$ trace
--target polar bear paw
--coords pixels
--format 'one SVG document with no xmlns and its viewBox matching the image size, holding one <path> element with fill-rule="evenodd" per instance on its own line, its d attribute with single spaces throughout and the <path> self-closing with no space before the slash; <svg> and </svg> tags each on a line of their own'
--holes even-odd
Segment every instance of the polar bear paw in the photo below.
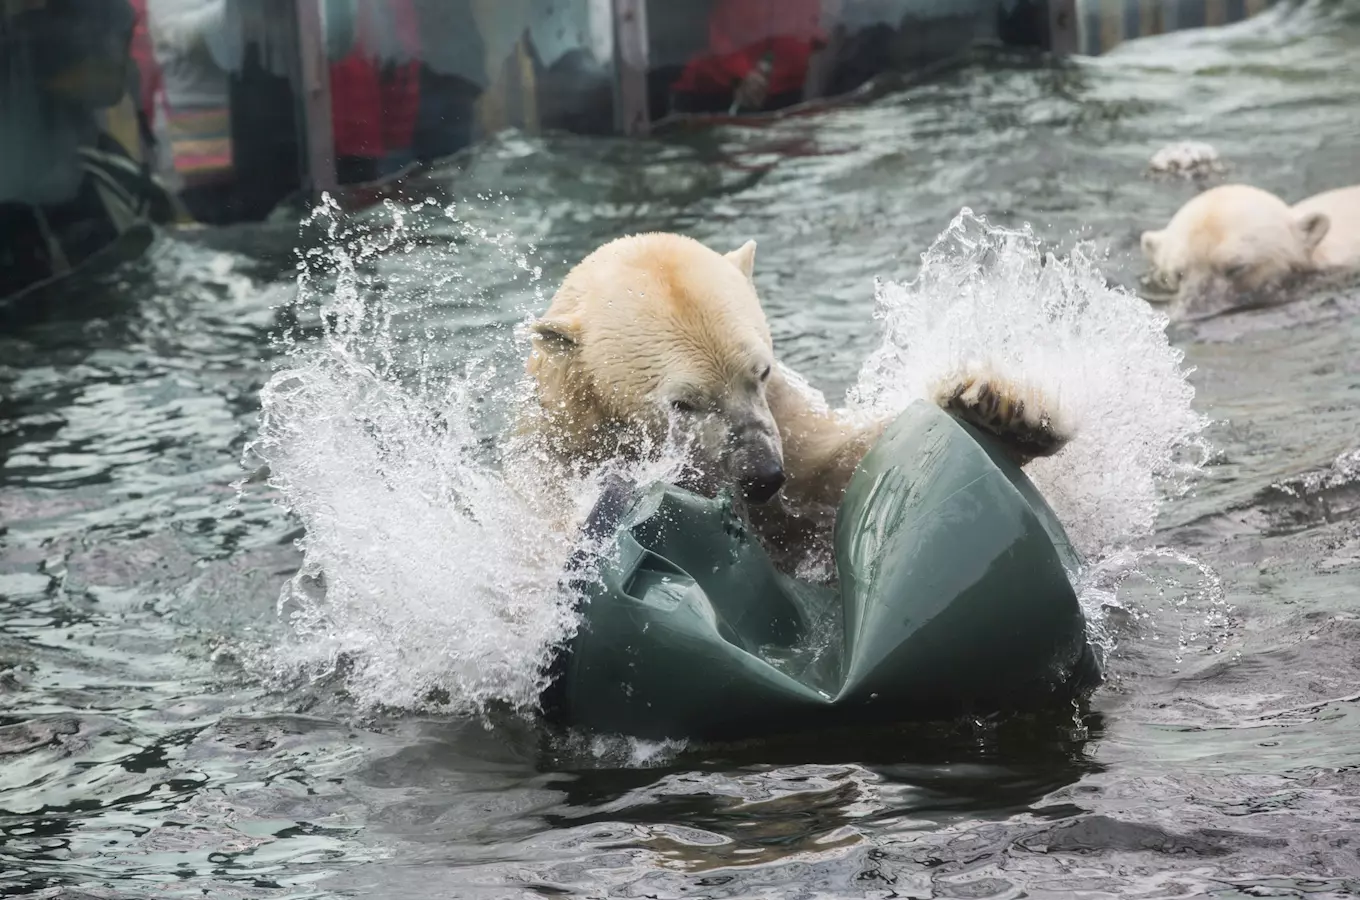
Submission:
<svg viewBox="0 0 1360 900">
<path fill-rule="evenodd" d="M 1068 443 L 1072 436 L 1056 404 L 1038 388 L 1008 379 L 986 369 L 970 369 L 965 374 L 939 381 L 931 395 L 939 406 L 959 419 L 995 435 L 1004 442 L 1014 457 L 1022 464 L 1036 458 L 1054 455 Z"/>
</svg>

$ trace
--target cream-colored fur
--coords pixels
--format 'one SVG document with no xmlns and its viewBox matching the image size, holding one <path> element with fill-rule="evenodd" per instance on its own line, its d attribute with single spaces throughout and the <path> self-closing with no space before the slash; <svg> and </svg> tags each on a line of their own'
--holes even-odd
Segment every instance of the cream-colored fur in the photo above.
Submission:
<svg viewBox="0 0 1360 900">
<path fill-rule="evenodd" d="M 697 487 L 710 492 L 742 481 L 747 473 L 764 465 L 778 465 L 786 479 L 777 501 L 750 506 L 751 519 L 767 539 L 787 549 L 830 521 L 857 463 L 882 432 L 887 420 L 833 408 L 805 380 L 776 360 L 769 329 L 753 283 L 754 241 L 724 256 L 691 239 L 673 234 L 655 233 L 619 238 L 589 255 L 567 275 L 543 317 L 533 323 L 528 371 L 535 393 L 522 427 L 561 462 L 586 468 L 616 457 L 636 457 L 658 447 L 670 434 L 691 438 Z M 1021 461 L 1056 452 L 1070 438 L 1043 397 L 979 368 L 941 379 L 933 395 L 940 406 L 1007 439 Z"/>
<path fill-rule="evenodd" d="M 769 330 L 749 278 L 755 250 L 753 243 L 723 258 L 692 239 L 652 233 L 614 241 L 598 249 L 568 273 L 545 315 L 532 326 L 532 349 L 527 368 L 535 383 L 538 406 L 529 426 L 545 437 L 551 450 L 564 460 L 592 465 L 617 456 L 632 457 L 663 442 L 674 428 L 684 429 L 712 464 L 727 458 L 728 468 L 779 457 L 778 432 L 764 393 L 775 363 Z"/>
<path fill-rule="evenodd" d="M 1140 240 L 1145 257 L 1153 264 L 1155 279 L 1176 295 L 1175 306 L 1187 315 L 1217 312 L 1238 305 L 1252 305 L 1274 301 L 1294 277 L 1333 270 L 1360 267 L 1360 186 L 1331 191 L 1308 199 L 1292 207 L 1273 194 L 1248 185 L 1234 184 L 1208 189 L 1185 204 L 1162 230 L 1144 232 Z"/>
<path fill-rule="evenodd" d="M 1292 210 L 1297 220 L 1319 215 L 1327 217 L 1329 225 L 1326 233 L 1312 254 L 1312 264 L 1318 268 L 1360 269 L 1360 185 L 1320 193 L 1295 204 Z"/>
</svg>

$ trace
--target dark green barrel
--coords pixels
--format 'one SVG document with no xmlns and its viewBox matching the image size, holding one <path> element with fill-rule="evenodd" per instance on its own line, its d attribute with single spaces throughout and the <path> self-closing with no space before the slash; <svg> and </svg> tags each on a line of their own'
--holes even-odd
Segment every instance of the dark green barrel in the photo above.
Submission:
<svg viewBox="0 0 1360 900">
<path fill-rule="evenodd" d="M 1086 636 L 1086 622 L 1068 576 L 1080 562 L 1054 514 L 1022 471 L 986 435 L 921 401 L 902 413 L 859 465 L 839 510 L 834 537 L 839 589 L 800 582 L 779 572 L 725 499 L 708 499 L 665 484 L 639 491 L 620 483 L 607 489 L 587 528 L 605 544 L 601 556 L 579 555 L 573 573 L 583 596 L 580 629 L 555 660 L 553 683 L 542 699 L 546 718 L 560 726 L 653 739 L 735 740 L 823 727 L 947 718 L 967 713 L 1027 710 L 1069 701 L 1097 685 L 1101 676 Z"/>
</svg>

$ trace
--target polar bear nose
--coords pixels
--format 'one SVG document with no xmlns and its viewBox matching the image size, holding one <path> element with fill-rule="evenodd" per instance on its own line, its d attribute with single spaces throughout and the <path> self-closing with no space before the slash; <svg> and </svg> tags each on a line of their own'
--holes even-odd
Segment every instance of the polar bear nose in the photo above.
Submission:
<svg viewBox="0 0 1360 900">
<path fill-rule="evenodd" d="M 759 466 L 750 471 L 741 479 L 740 484 L 744 498 L 750 503 L 763 504 L 772 499 L 784 485 L 786 478 L 782 465 L 774 460 Z"/>
</svg>

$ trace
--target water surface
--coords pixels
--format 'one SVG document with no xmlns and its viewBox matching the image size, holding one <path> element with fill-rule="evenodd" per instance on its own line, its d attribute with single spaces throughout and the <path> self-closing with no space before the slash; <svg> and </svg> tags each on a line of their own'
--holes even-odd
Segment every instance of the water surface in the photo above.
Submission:
<svg viewBox="0 0 1360 900">
<path fill-rule="evenodd" d="M 623 742 L 544 747 L 529 727 L 368 708 L 341 679 L 275 689 L 245 657 L 250 644 L 281 645 L 291 629 L 275 612 L 282 585 L 300 566 L 299 526 L 260 484 L 237 499 L 243 448 L 258 433 L 259 395 L 282 351 L 268 337 L 293 319 L 295 226 L 257 225 L 214 234 L 164 235 L 147 259 L 72 293 L 46 317 L 9 326 L 0 344 L 0 884 L 8 897 L 703 897 L 1346 896 L 1360 889 L 1360 656 L 1360 297 L 1342 292 L 1176 331 L 1215 452 L 1188 495 L 1167 502 L 1144 546 L 1175 553 L 1111 555 L 1090 579 L 1111 597 L 1112 677 L 1082 722 L 1011 722 L 827 736 L 724 749 L 652 747 Z M 1115 285 L 1136 284 L 1138 232 L 1161 225 L 1195 188 L 1142 177 L 1149 156 L 1175 139 L 1211 141 L 1240 177 L 1294 199 L 1360 178 L 1360 77 L 1360 22 L 1335 4 L 1220 30 L 1131 43 L 1106 58 L 1057 67 L 985 53 L 915 90 L 818 116 L 644 143 L 505 137 L 438 171 L 419 189 L 440 191 L 429 228 L 362 263 L 366 278 L 408 298 L 393 318 L 414 366 L 455 367 L 472 354 L 497 364 L 493 382 L 514 376 L 516 345 L 509 327 L 543 302 L 564 269 L 605 238 L 646 228 L 684 231 L 720 247 L 758 239 L 757 277 L 782 356 L 838 398 L 879 343 L 873 280 L 910 278 L 923 252 L 964 205 L 1005 226 L 1025 223 L 1060 250 L 1087 238 L 1110 252 L 1101 269 Z M 425 578 L 460 572 L 457 562 L 430 560 Z M 484 443 L 500 420 L 495 409 L 475 419 Z M 503 659 L 518 645 L 490 642 L 479 659 Z M 406 684 L 398 672 L 377 672 L 367 688 Z M 318 322 L 302 317 L 300 342 L 316 339 Z M 303 246 L 326 249 L 323 230 L 309 229 Z M 458 200 L 458 225 L 441 216 L 445 200 Z"/>
</svg>

